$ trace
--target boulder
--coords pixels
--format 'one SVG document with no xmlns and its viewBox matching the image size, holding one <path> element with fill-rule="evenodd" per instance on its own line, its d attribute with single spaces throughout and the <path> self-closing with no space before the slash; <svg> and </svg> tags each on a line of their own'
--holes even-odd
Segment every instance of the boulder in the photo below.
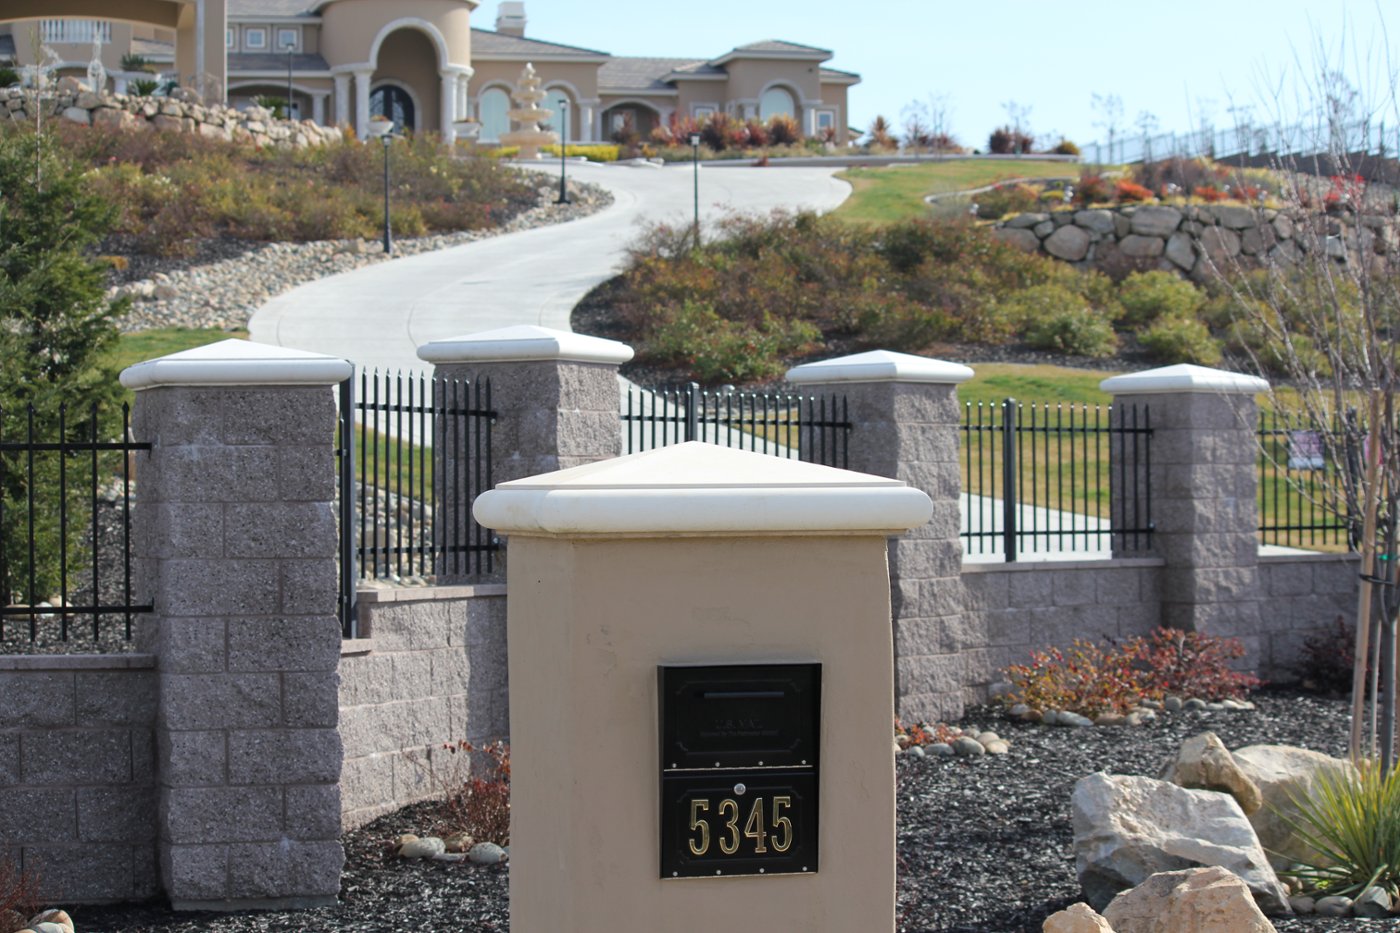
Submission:
<svg viewBox="0 0 1400 933">
<path fill-rule="evenodd" d="M 80 107 L 67 107 L 62 113 L 63 119 L 82 125 L 89 125 L 91 121 L 91 115 L 89 111 Z"/>
<path fill-rule="evenodd" d="M 1206 732 L 1186 740 L 1181 746 L 1176 757 L 1167 763 L 1161 774 L 1161 779 L 1183 787 L 1217 791 L 1232 794 L 1246 815 L 1253 814 L 1261 808 L 1263 802 L 1260 790 L 1238 765 L 1229 751 L 1213 732 Z"/>
<path fill-rule="evenodd" d="M 1041 212 L 1033 212 L 1021 214 L 1006 221 L 1005 227 L 1013 229 L 1030 228 L 1034 227 L 1041 223 L 1049 221 L 1051 216 L 1047 213 Z"/>
<path fill-rule="evenodd" d="M 1299 811 L 1292 801 L 1307 798 L 1313 793 L 1320 775 L 1326 773 L 1356 776 L 1355 768 L 1347 761 L 1302 748 L 1280 745 L 1255 745 L 1236 750 L 1232 757 L 1244 776 L 1259 789 L 1263 806 L 1248 816 L 1274 867 L 1286 867 L 1294 862 L 1318 863 L 1322 857 L 1298 838 L 1289 822 L 1299 820 Z"/>
<path fill-rule="evenodd" d="M 1136 776 L 1115 776 L 1101 771 L 1078 780 L 1072 796 L 1073 846 L 1079 880 L 1089 903 L 1097 908 L 1105 907 L 1117 892 L 1141 883 L 1154 874 L 1203 866 L 1221 866 L 1245 881 L 1265 913 L 1287 913 L 1287 893 L 1268 861 L 1251 825 L 1233 796 L 1216 792 L 1182 788 L 1167 782 Z"/>
<path fill-rule="evenodd" d="M 992 230 L 992 235 L 995 239 L 1029 253 L 1038 252 L 1040 242 L 1036 235 L 1029 229 L 1021 228 L 1004 227 Z"/>
<path fill-rule="evenodd" d="M 1225 268 L 1232 259 L 1240 254 L 1242 248 L 1239 235 L 1229 229 L 1213 226 L 1203 230 L 1199 241 L 1205 254 L 1215 266 Z"/>
<path fill-rule="evenodd" d="M 1392 902 L 1390 896 L 1384 888 L 1377 886 L 1367 888 L 1357 896 L 1352 905 L 1352 912 L 1355 917 L 1373 919 L 1388 919 L 1391 915 Z"/>
<path fill-rule="evenodd" d="M 1181 211 L 1171 207 L 1150 205 L 1137 208 L 1130 217 L 1131 233 L 1143 236 L 1166 237 L 1177 229 L 1183 218 Z"/>
<path fill-rule="evenodd" d="M 1247 255 L 1264 255 L 1277 241 L 1273 226 L 1266 224 L 1244 229 L 1241 239 L 1243 252 Z"/>
<path fill-rule="evenodd" d="M 1042 925 L 1042 933 L 1116 933 L 1106 920 L 1086 903 L 1079 902 L 1046 918 Z"/>
<path fill-rule="evenodd" d="M 1196 256 L 1193 238 L 1188 233 L 1178 232 L 1171 235 L 1166 244 L 1165 253 L 1166 258 L 1182 270 L 1189 272 L 1193 267 L 1196 261 Z"/>
<path fill-rule="evenodd" d="M 1068 225 L 1056 229 L 1044 242 L 1045 249 L 1052 255 L 1065 261 L 1080 261 L 1086 257 L 1090 243 L 1090 235 L 1078 226 Z"/>
<path fill-rule="evenodd" d="M 1074 217 L 1075 224 L 1097 234 L 1106 235 L 1114 233 L 1115 228 L 1112 211 L 1100 209 L 1090 209 L 1075 212 Z"/>
<path fill-rule="evenodd" d="M 1210 210 L 1219 224 L 1230 229 L 1241 230 L 1256 225 L 1261 219 L 1255 209 L 1241 206 L 1221 205 L 1211 205 Z"/>
<path fill-rule="evenodd" d="M 1104 911 L 1104 918 L 1116 933 L 1273 933 L 1274 928 L 1255 903 L 1247 886 L 1237 877 L 1223 868 L 1215 866 L 1154 874 L 1140 885 L 1115 897 Z"/>
<path fill-rule="evenodd" d="M 1160 236 L 1132 234 L 1120 240 L 1118 245 L 1123 255 L 1135 258 L 1154 258 L 1163 254 L 1165 245 L 1163 240 Z"/>
</svg>

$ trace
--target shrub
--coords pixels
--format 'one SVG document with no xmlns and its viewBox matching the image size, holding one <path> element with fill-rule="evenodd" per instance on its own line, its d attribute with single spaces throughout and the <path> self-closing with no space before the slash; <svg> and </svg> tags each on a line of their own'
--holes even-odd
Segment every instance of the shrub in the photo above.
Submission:
<svg viewBox="0 0 1400 933">
<path fill-rule="evenodd" d="M 869 145 L 873 148 L 883 150 L 897 149 L 897 142 L 893 135 L 889 121 L 881 115 L 877 115 L 873 121 L 868 131 L 869 139 Z"/>
<path fill-rule="evenodd" d="M 1119 180 L 1115 187 L 1115 194 L 1118 200 L 1127 203 L 1138 203 L 1148 201 L 1154 198 L 1152 191 L 1145 187 L 1127 180 Z"/>
<path fill-rule="evenodd" d="M 1238 639 L 1218 637 L 1161 626 L 1145 638 L 1135 638 L 1123 646 L 1123 653 L 1144 671 L 1143 683 L 1148 695 L 1157 698 L 1168 695 L 1212 701 L 1228 698 L 1241 698 L 1261 684 L 1256 676 L 1231 669 L 1229 662 L 1244 657 L 1245 649 Z"/>
<path fill-rule="evenodd" d="M 504 846 L 510 843 L 510 764 L 509 745 L 498 741 L 479 749 L 464 740 L 445 743 L 428 751 L 426 758 L 414 751 L 405 751 L 404 756 L 425 778 L 435 790 L 439 805 L 436 820 L 429 830 L 442 836 L 463 833 L 476 842 L 492 842 Z"/>
<path fill-rule="evenodd" d="M 131 72 L 151 72 L 150 62 L 140 54 L 132 53 L 126 53 L 121 56 L 120 63 L 120 67 L 122 71 Z"/>
<path fill-rule="evenodd" d="M 1091 717 L 1104 713 L 1123 713 L 1136 706 L 1146 693 L 1142 672 L 1135 668 L 1130 657 L 1112 645 L 1102 647 L 1076 638 L 1068 652 L 1053 648 L 1043 652 L 1032 652 L 1030 664 L 1007 667 L 1003 673 L 1014 689 L 999 698 L 1007 705 L 1023 704 L 1040 711 L 1054 710 L 1074 712 Z"/>
<path fill-rule="evenodd" d="M 160 85 L 158 80 L 152 79 L 137 79 L 129 83 L 130 92 L 135 96 L 140 97 L 147 97 L 151 96 L 156 92 Z"/>
<path fill-rule="evenodd" d="M 1052 150 L 1052 154 L 1076 156 L 1081 154 L 1080 147 L 1071 141 L 1062 137 Z"/>
<path fill-rule="evenodd" d="M 1355 636 L 1353 627 L 1347 625 L 1343 617 L 1338 615 L 1331 627 L 1322 628 L 1305 638 L 1300 662 L 1294 670 L 1303 688 L 1331 696 L 1341 697 L 1349 694 L 1353 683 Z M 1369 695 L 1369 676 L 1365 684 Z"/>
<path fill-rule="evenodd" d="M 1110 356 L 1117 350 L 1118 340 L 1111 323 L 1087 305 L 1082 298 L 1056 285 L 1047 285 L 1029 289 L 1013 297 L 1012 302 L 1044 303 L 1057 306 L 1052 310 L 1036 311 L 1027 323 L 1025 333 L 1027 342 L 1034 348 L 1097 358 Z"/>
<path fill-rule="evenodd" d="M 1193 195 L 1209 203 L 1219 202 L 1228 199 L 1227 193 L 1216 188 L 1210 185 L 1203 185 L 1194 189 Z"/>
<path fill-rule="evenodd" d="M 753 147 L 766 147 L 769 143 L 769 135 L 767 130 L 762 123 L 755 119 L 745 122 L 745 131 L 747 136 L 748 144 Z"/>
<path fill-rule="evenodd" d="M 19 84 L 21 80 L 19 74 L 14 68 L 8 67 L 0 67 L 0 87 L 10 87 Z"/>
<path fill-rule="evenodd" d="M 1008 127 L 999 127 L 990 134 L 988 144 L 989 151 L 994 154 L 1009 154 L 1015 151 L 1015 137 L 1013 131 Z"/>
<path fill-rule="evenodd" d="M 1228 170 L 1205 159 L 1186 159 L 1174 157 L 1136 165 L 1131 170 L 1131 180 L 1146 188 L 1171 194 L 1199 194 L 1202 186 L 1221 188 L 1229 176 Z"/>
<path fill-rule="evenodd" d="M 1160 318 L 1139 336 L 1139 340 L 1152 358 L 1164 363 L 1193 363 L 1210 366 L 1218 364 L 1221 359 L 1221 349 L 1204 323 L 1193 317 L 1175 315 Z"/>
<path fill-rule="evenodd" d="M 1206 296 L 1198 288 L 1171 272 L 1163 270 L 1131 273 L 1120 285 L 1119 299 L 1125 311 L 1124 323 L 1134 327 L 1148 326 L 1163 316 L 1195 317 L 1205 302 Z"/>
<path fill-rule="evenodd" d="M 1400 767 L 1386 772 L 1377 761 L 1362 761 L 1355 774 L 1341 768 L 1320 769 L 1315 778 L 1309 796 L 1290 799 L 1298 817 L 1288 820 L 1297 838 L 1319 855 L 1315 863 L 1281 873 L 1299 879 L 1306 890 L 1328 895 L 1354 896 L 1371 885 L 1383 887 L 1394 897 L 1400 890 Z"/>
<path fill-rule="evenodd" d="M 802 135 L 799 125 L 793 116 L 785 114 L 777 114 L 769 119 L 766 126 L 766 135 L 769 142 L 773 145 L 777 146 L 796 145 L 802 140 Z M 755 142 L 754 146 L 767 144 Z"/>
<path fill-rule="evenodd" d="M 1016 184 L 997 187 L 976 195 L 977 216 L 983 219 L 998 219 L 1010 213 L 1019 213 L 1034 209 L 1039 204 L 1040 192 L 1035 188 L 1025 184 Z"/>
<path fill-rule="evenodd" d="M 952 740 L 960 734 L 944 723 L 940 722 L 932 725 L 922 722 L 906 725 L 896 717 L 894 724 L 895 741 L 903 747 L 926 746 L 938 743 L 951 744 Z"/>
<path fill-rule="evenodd" d="M 27 919 L 38 913 L 41 907 L 39 878 L 33 873 L 19 870 L 9 855 L 0 853 L 0 933 L 13 933 L 26 927 Z"/>
<path fill-rule="evenodd" d="M 1082 172 L 1074 194 L 1075 203 L 1084 206 L 1111 202 L 1113 196 L 1107 180 L 1097 173 Z"/>
<path fill-rule="evenodd" d="M 688 367 L 695 378 L 708 383 L 757 381 L 776 377 L 784 370 L 783 358 L 812 349 L 820 338 L 820 332 L 811 324 L 798 320 L 782 320 L 766 315 L 756 324 L 722 319 L 711 306 L 688 301 L 654 328 L 649 351 L 658 357 Z"/>
</svg>

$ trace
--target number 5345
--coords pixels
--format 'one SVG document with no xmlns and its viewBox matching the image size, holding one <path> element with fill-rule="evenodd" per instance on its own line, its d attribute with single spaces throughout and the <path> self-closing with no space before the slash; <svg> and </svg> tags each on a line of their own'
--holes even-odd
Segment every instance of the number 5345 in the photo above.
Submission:
<svg viewBox="0 0 1400 933">
<path fill-rule="evenodd" d="M 786 813 L 792 808 L 792 798 L 788 794 L 771 798 L 771 807 L 765 816 L 765 798 L 756 796 L 741 824 L 741 805 L 737 799 L 723 797 L 711 811 L 711 801 L 707 798 L 691 799 L 689 827 L 692 834 L 688 841 L 689 852 L 695 856 L 703 856 L 709 853 L 713 838 L 723 856 L 734 855 L 739 849 L 743 838 L 753 841 L 753 854 L 765 854 L 770 850 L 779 853 L 787 852 L 793 843 L 793 827 L 791 819 Z"/>
</svg>

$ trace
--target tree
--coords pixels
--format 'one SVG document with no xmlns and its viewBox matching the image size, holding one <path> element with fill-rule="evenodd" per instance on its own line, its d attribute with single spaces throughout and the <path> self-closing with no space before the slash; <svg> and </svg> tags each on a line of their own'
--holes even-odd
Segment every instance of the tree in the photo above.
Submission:
<svg viewBox="0 0 1400 933">
<path fill-rule="evenodd" d="M 107 300 L 104 266 L 90 254 L 113 221 L 114 209 L 91 190 L 80 167 L 60 151 L 52 136 L 21 129 L 0 134 L 0 430 L 7 439 L 26 436 L 31 415 L 36 435 L 56 440 L 62 423 L 70 441 L 91 430 L 90 412 L 111 413 L 121 392 L 107 355 L 117 339 L 116 321 L 125 311 L 129 299 Z M 27 545 L 27 510 L 7 506 L 0 529 L 0 546 L 7 557 L 9 581 L 27 580 L 30 570 Z M 45 598 L 56 588 L 52 580 L 57 558 L 57 516 L 44 513 L 32 531 L 37 538 L 33 573 L 41 592 L 25 594 L 31 600 Z M 28 476 L 15 453 L 0 454 L 0 496 L 8 506 L 28 499 Z M 45 457 L 37 468 L 36 490 L 56 467 L 54 457 Z M 43 184 L 35 184 L 36 169 Z M 67 418 L 59 415 L 66 404 Z"/>
<path fill-rule="evenodd" d="M 1369 185 L 1339 139 L 1339 128 L 1360 104 L 1322 56 L 1303 97 L 1312 102 L 1319 134 L 1310 147 L 1318 156 L 1290 156 L 1277 166 L 1287 179 L 1281 212 L 1291 233 L 1262 268 L 1248 271 L 1222 256 L 1217 262 L 1232 295 L 1238 350 L 1257 371 L 1281 378 L 1288 388 L 1274 399 L 1275 410 L 1293 411 L 1334 468 L 1295 485 L 1295 492 L 1344 517 L 1361 560 L 1361 583 L 1358 594 L 1350 753 L 1354 760 L 1378 753 L 1387 771 L 1394 765 L 1397 698 L 1396 621 L 1400 606 L 1400 415 L 1400 224 L 1389 187 Z M 1393 126 L 1400 122 L 1396 75 L 1390 73 L 1372 117 Z M 1324 162 L 1336 173 L 1330 182 L 1318 180 L 1316 172 Z M 1369 728 L 1365 671 L 1371 669 Z"/>
<path fill-rule="evenodd" d="M 1139 112 L 1135 122 L 1142 139 L 1142 161 L 1149 163 L 1153 161 L 1152 144 L 1151 146 L 1152 135 L 1157 129 L 1159 124 L 1157 116 L 1149 111 L 1144 110 Z"/>
<path fill-rule="evenodd" d="M 1001 104 L 1008 116 L 1008 124 L 1012 132 L 1015 149 L 1015 153 L 1019 155 L 1029 151 L 1033 144 L 1029 121 L 1031 109 L 1030 105 L 1022 105 L 1012 99 Z"/>
<path fill-rule="evenodd" d="M 902 111 L 904 138 L 905 145 L 912 149 L 916 159 L 921 146 L 931 146 L 932 139 L 926 110 L 921 102 L 913 101 L 905 106 Z"/>
<path fill-rule="evenodd" d="M 1093 93 L 1091 99 L 1093 108 L 1099 115 L 1099 119 L 1093 124 L 1106 132 L 1108 140 L 1108 163 L 1115 163 L 1115 146 L 1118 137 L 1121 133 L 1124 119 L 1124 107 L 1121 97 L 1115 94 L 1104 95 Z"/>
</svg>

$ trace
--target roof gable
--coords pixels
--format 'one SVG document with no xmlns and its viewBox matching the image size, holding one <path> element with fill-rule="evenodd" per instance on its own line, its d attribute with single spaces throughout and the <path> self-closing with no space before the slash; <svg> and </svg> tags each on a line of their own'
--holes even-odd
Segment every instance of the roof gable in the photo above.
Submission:
<svg viewBox="0 0 1400 933">
<path fill-rule="evenodd" d="M 609 59 L 609 52 L 514 36 L 485 29 L 472 28 L 472 57 L 491 58 L 495 57 L 527 59 L 531 57 L 576 58 L 582 61 Z"/>
</svg>

